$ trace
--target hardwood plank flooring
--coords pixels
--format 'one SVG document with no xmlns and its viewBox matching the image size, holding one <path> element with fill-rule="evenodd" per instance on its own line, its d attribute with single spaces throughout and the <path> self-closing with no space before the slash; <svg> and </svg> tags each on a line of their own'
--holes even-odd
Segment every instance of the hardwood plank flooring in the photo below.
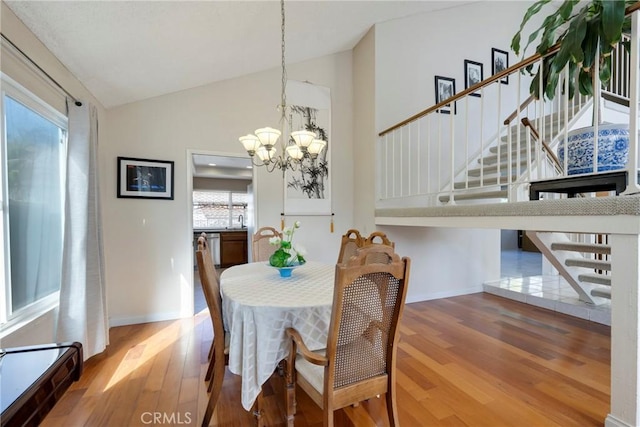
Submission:
<svg viewBox="0 0 640 427">
<path fill-rule="evenodd" d="M 407 304 L 401 326 L 401 341 L 398 349 L 397 396 L 400 424 L 404 426 L 486 426 L 577 427 L 602 426 L 610 407 L 610 327 L 487 294 L 479 294 Z M 208 312 L 204 311 L 189 319 L 111 328 L 108 351 L 87 361 L 82 378 L 73 384 L 43 422 L 42 426 L 111 426 L 200 425 L 207 400 L 204 378 L 212 335 Z M 255 419 L 240 405 L 240 377 L 227 371 L 220 400 L 211 422 L 212 426 L 251 426 Z M 335 421 L 338 426 L 385 426 L 386 409 L 381 399 L 373 399 L 361 405 L 336 412 Z M 268 426 L 284 426 L 282 379 L 276 373 L 264 387 L 265 419 Z M 321 411 L 302 390 L 298 390 L 297 427 L 322 426 Z"/>
</svg>

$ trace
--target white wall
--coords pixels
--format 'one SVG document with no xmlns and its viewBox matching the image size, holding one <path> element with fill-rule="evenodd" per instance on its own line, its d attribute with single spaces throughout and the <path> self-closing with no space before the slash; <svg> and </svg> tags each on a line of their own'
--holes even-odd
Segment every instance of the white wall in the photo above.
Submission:
<svg viewBox="0 0 640 427">
<path fill-rule="evenodd" d="M 514 250 L 518 249 L 518 236 L 517 238 L 518 230 L 501 230 L 501 250 Z"/>
<path fill-rule="evenodd" d="M 2 332 L 5 334 L 0 340 L 3 348 L 16 347 L 55 342 L 56 333 L 55 330 L 55 325 L 57 321 L 57 309 L 51 309 L 41 315 L 34 318 L 9 330 Z"/>
<path fill-rule="evenodd" d="M 377 139 L 375 117 L 376 111 L 375 94 L 376 96 L 375 71 L 375 26 L 363 38 L 355 47 L 353 51 L 354 115 L 354 149 L 358 154 L 358 161 L 353 164 L 355 190 L 354 195 L 354 224 L 366 236 L 375 229 L 374 213 L 376 172 L 374 167 L 376 160 L 375 148 Z"/>
<path fill-rule="evenodd" d="M 192 188 L 198 190 L 211 190 L 226 191 L 247 192 L 247 186 L 253 182 L 251 180 L 239 179 L 203 178 L 205 177 L 193 177 Z"/>
<path fill-rule="evenodd" d="M 518 29 L 523 16 L 531 1 L 482 1 L 473 4 L 459 5 L 441 11 L 419 14 L 376 25 L 375 60 L 376 84 L 376 116 L 377 130 L 381 131 L 435 104 L 435 88 L 434 77 L 438 75 L 456 79 L 456 92 L 464 90 L 464 59 L 483 63 L 484 78 L 491 76 L 491 48 L 497 48 L 509 52 L 509 66 L 519 61 L 510 49 L 511 39 Z M 515 90 L 516 86 L 512 77 L 507 85 L 501 85 L 502 91 Z M 527 54 L 533 53 L 531 46 Z M 485 102 L 490 101 L 487 95 Z M 524 92 L 523 100 L 528 92 Z"/>
<path fill-rule="evenodd" d="M 111 109 L 108 113 L 110 123 L 104 157 L 109 166 L 104 173 L 107 188 L 104 213 L 105 229 L 105 253 L 107 264 L 109 314 L 111 325 L 134 323 L 188 316 L 193 312 L 192 278 L 193 274 L 190 197 L 188 193 L 187 149 L 230 155 L 246 155 L 238 140 L 240 136 L 267 125 L 278 127 L 279 115 L 276 108 L 280 100 L 280 69 L 274 69 L 239 78 L 204 86 Z M 352 107 L 351 52 L 345 52 L 297 64 L 287 65 L 288 79 L 308 81 L 331 89 L 332 103 L 331 135 L 332 147 L 331 173 L 335 234 L 330 234 L 330 217 L 287 217 L 287 223 L 298 219 L 304 224 L 294 239 L 308 250 L 308 259 L 332 262 L 337 258 L 340 235 L 352 225 L 353 200 L 352 149 Z M 126 156 L 175 161 L 175 193 L 173 201 L 125 199 L 116 199 L 116 156 Z M 270 225 L 279 227 L 282 208 L 283 184 L 281 172 L 267 173 L 263 168 L 257 168 L 254 181 L 254 190 L 258 198 L 258 215 L 256 227 Z"/>
<path fill-rule="evenodd" d="M 408 256 L 412 260 L 407 302 L 412 302 L 443 298 L 482 291 L 482 284 L 486 281 L 499 279 L 500 271 L 500 230 L 468 229 L 455 229 L 424 227 L 383 226 L 379 228 L 396 242 L 396 251 L 402 256 Z"/>
</svg>

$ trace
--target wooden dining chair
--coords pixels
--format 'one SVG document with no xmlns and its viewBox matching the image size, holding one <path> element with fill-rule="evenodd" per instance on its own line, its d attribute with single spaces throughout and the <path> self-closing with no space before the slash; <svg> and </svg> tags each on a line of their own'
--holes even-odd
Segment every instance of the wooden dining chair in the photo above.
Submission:
<svg viewBox="0 0 640 427">
<path fill-rule="evenodd" d="M 252 237 L 252 244 L 253 262 L 260 262 L 269 261 L 270 256 L 277 250 L 277 246 L 269 244 L 269 239 L 276 236 L 282 238 L 282 233 L 271 227 L 262 227 L 256 231 L 256 232 Z"/>
<path fill-rule="evenodd" d="M 365 241 L 362 237 L 358 230 L 354 229 L 350 229 L 342 236 L 341 245 L 338 258 L 337 263 L 343 263 L 347 261 L 351 256 L 355 255 L 357 249 L 363 246 Z"/>
<path fill-rule="evenodd" d="M 373 231 L 365 240 L 364 245 L 380 244 L 383 245 L 390 246 L 391 248 L 395 248 L 395 243 L 390 240 L 385 233 L 378 231 Z"/>
<path fill-rule="evenodd" d="M 384 394 L 390 426 L 398 425 L 396 399 L 395 360 L 399 335 L 398 326 L 403 310 L 409 276 L 410 259 L 406 257 L 401 259 L 390 245 L 370 245 L 358 249 L 356 254 L 345 263 L 336 265 L 334 296 L 326 350 L 312 352 L 306 347 L 299 332 L 292 328 L 286 330 L 292 341 L 286 365 L 286 408 L 288 425 L 293 427 L 296 403 L 295 392 L 296 382 L 323 410 L 324 426 L 333 426 L 334 411 Z M 372 264 L 367 261 L 373 253 L 378 261 Z M 386 257 L 387 263 L 381 262 Z"/>
<path fill-rule="evenodd" d="M 198 247 L 196 254 L 198 269 L 203 291 L 209 310 L 213 328 L 213 341 L 210 353 L 210 359 L 205 380 L 209 382 L 208 386 L 209 398 L 202 423 L 203 427 L 209 425 L 214 410 L 221 392 L 225 371 L 225 367 L 228 363 L 228 340 L 224 330 L 222 314 L 222 304 L 219 286 L 219 278 L 215 270 L 205 233 L 198 238 Z"/>
<path fill-rule="evenodd" d="M 390 247 L 395 249 L 395 243 L 390 240 L 385 233 L 378 231 L 373 231 L 364 241 L 364 246 L 375 245 L 381 245 Z M 377 253 L 371 253 L 366 261 L 370 263 L 375 262 L 379 262 L 386 263 L 386 257 Z"/>
<path fill-rule="evenodd" d="M 359 248 L 370 245 L 374 245 L 376 244 L 390 246 L 391 248 L 395 248 L 395 243 L 389 240 L 385 233 L 378 231 L 372 232 L 367 238 L 363 238 L 357 229 L 350 229 L 342 238 L 341 247 L 337 263 L 345 263 L 350 257 L 354 255 Z M 371 254 L 368 262 L 374 262 L 378 254 Z"/>
<path fill-rule="evenodd" d="M 219 291 L 219 276 L 213 263 L 212 259 L 203 258 L 203 264 L 198 269 L 202 288 L 208 308 L 211 314 L 211 306 L 210 299 L 215 293 Z M 213 362 L 212 358 L 215 346 L 215 341 L 212 341 L 208 356 L 209 364 L 207 372 L 205 377 L 205 381 L 209 382 L 208 391 L 210 393 L 214 383 L 210 382 L 213 372 Z M 210 255 L 209 245 L 206 233 L 203 232 L 199 237 L 198 242 L 198 249 L 202 252 L 204 256 Z M 225 331 L 225 358 L 228 354 L 228 335 Z M 203 275 L 207 274 L 207 270 L 211 272 L 209 278 L 204 278 Z M 209 285 L 204 285 L 207 280 Z"/>
</svg>

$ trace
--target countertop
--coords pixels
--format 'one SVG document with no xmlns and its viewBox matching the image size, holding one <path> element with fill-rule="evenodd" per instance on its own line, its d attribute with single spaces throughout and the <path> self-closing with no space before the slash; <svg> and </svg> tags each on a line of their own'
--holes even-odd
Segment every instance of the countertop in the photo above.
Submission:
<svg viewBox="0 0 640 427">
<path fill-rule="evenodd" d="M 237 232 L 247 232 L 247 228 L 246 227 L 244 228 L 240 228 L 218 229 L 194 229 L 193 231 L 194 235 L 199 234 L 203 232 L 208 233 L 216 233 Z"/>
</svg>

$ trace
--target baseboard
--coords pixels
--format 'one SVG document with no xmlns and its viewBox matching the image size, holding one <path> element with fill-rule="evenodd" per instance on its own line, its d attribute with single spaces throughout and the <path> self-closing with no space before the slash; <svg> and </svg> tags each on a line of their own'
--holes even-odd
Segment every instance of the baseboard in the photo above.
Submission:
<svg viewBox="0 0 640 427">
<path fill-rule="evenodd" d="M 173 312 L 171 313 L 160 313 L 148 315 L 138 316 L 134 316 L 112 317 L 109 318 L 109 327 L 115 327 L 122 326 L 145 323 L 150 323 L 164 321 L 176 320 L 181 318 L 190 317 L 181 315 L 181 313 L 177 312 Z"/>
<path fill-rule="evenodd" d="M 483 292 L 483 288 L 482 285 L 472 287 L 448 291 L 410 295 L 407 294 L 406 303 L 411 303 L 439 299 L 446 298 Z"/>
<path fill-rule="evenodd" d="M 605 427 L 636 427 L 631 424 L 629 424 L 618 419 L 612 415 L 608 414 L 605 420 Z"/>
</svg>

